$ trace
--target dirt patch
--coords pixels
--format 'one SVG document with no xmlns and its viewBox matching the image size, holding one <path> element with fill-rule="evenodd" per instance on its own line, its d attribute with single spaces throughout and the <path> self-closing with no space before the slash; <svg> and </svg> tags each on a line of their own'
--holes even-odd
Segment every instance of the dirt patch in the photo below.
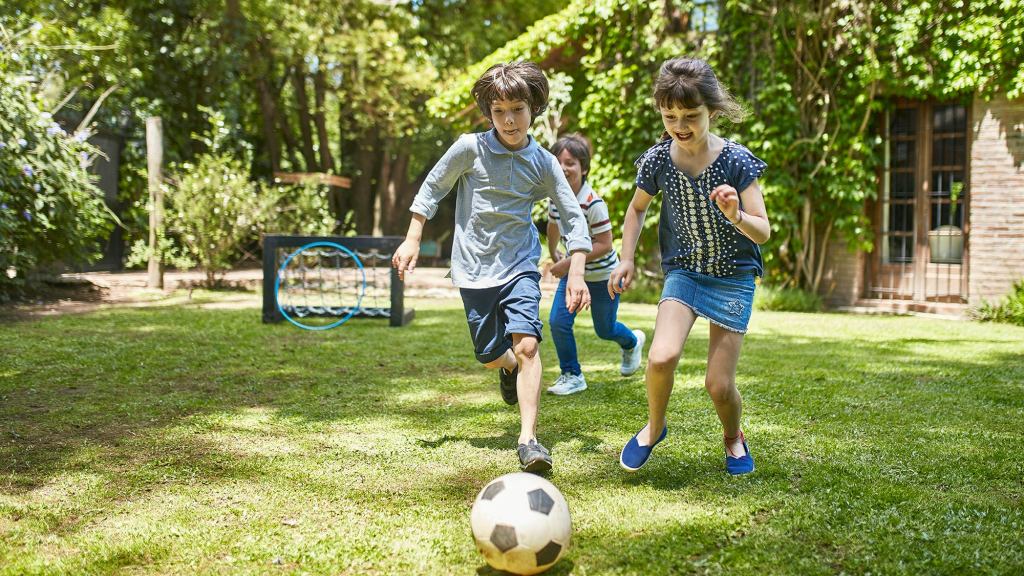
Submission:
<svg viewBox="0 0 1024 576">
<path fill-rule="evenodd" d="M 49 315 L 75 311 L 79 309 L 93 309 L 112 298 L 109 289 L 85 280 L 60 278 L 35 285 L 31 290 L 0 306 L 0 320 L 16 319 L 28 316 Z"/>
<path fill-rule="evenodd" d="M 200 272 L 165 272 L 163 289 L 147 288 L 147 272 L 120 272 L 70 273 L 37 285 L 30 293 L 0 306 L 0 321 L 17 321 L 36 317 L 89 312 L 106 307 L 116 306 L 137 307 L 176 304 L 189 299 L 174 296 L 177 290 L 186 289 L 190 291 L 201 284 L 205 278 Z M 258 289 L 263 275 L 259 269 L 232 272 L 225 276 L 218 289 L 250 294 Z M 236 297 L 227 301 L 238 301 Z"/>
<path fill-rule="evenodd" d="M 0 304 L 0 322 L 30 319 L 36 317 L 89 312 L 106 307 L 142 307 L 176 305 L 188 305 L 192 303 L 191 292 L 205 281 L 205 276 L 199 271 L 169 271 L 164 273 L 164 287 L 160 289 L 149 288 L 147 284 L 148 274 L 144 272 L 99 272 L 66 274 L 41 286 L 38 292 L 16 301 Z M 235 308 L 259 306 L 258 297 L 262 290 L 263 275 L 261 268 L 232 270 L 224 275 L 216 289 L 224 295 L 215 302 L 205 301 L 194 305 L 211 308 Z M 459 298 L 459 290 L 453 286 L 446 267 L 418 267 L 413 274 L 407 275 L 404 290 L 405 298 L 446 299 Z M 541 284 L 545 292 L 554 292 L 558 279 L 545 272 Z M 390 268 L 378 268 L 376 274 L 390 274 Z M 188 290 L 185 294 L 178 290 Z"/>
<path fill-rule="evenodd" d="M 33 292 L 18 299 L 0 305 L 0 321 L 18 321 L 37 317 L 90 312 L 107 307 L 142 307 L 191 304 L 193 290 L 201 286 L 205 279 L 203 273 L 192 271 L 169 271 L 164 274 L 164 288 L 156 289 L 147 287 L 148 274 L 144 272 L 102 272 L 65 274 L 41 285 Z M 202 302 L 195 305 L 213 308 L 233 308 L 259 306 L 258 296 L 261 292 L 263 276 L 261 268 L 230 271 L 223 276 L 216 289 L 224 295 L 215 302 Z M 448 268 L 419 268 L 405 280 L 405 294 L 407 298 L 458 298 L 458 292 L 446 276 Z M 380 274 L 390 274 L 389 268 L 376 272 Z"/>
</svg>

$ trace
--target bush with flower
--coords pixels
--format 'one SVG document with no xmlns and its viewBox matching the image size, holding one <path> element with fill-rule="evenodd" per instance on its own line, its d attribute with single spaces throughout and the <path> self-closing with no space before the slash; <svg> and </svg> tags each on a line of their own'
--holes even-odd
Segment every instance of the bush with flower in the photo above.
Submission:
<svg viewBox="0 0 1024 576">
<path fill-rule="evenodd" d="M 109 235 L 114 219 L 87 169 L 98 150 L 87 142 L 88 133 L 68 134 L 44 108 L 38 84 L 32 70 L 25 67 L 23 38 L 32 36 L 33 29 L 16 35 L 0 27 L 0 299 L 8 298 L 28 280 L 36 279 L 41 271 L 52 269 L 53 264 L 90 262 L 100 256 L 101 240 Z"/>
</svg>

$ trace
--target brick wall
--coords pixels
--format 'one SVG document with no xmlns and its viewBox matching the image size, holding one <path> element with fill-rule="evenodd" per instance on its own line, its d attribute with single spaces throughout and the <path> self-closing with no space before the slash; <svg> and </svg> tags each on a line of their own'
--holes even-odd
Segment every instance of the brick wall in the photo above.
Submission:
<svg viewBox="0 0 1024 576">
<path fill-rule="evenodd" d="M 967 249 L 969 257 L 969 301 L 973 306 L 983 299 L 998 300 L 1009 291 L 1014 281 L 1024 278 L 1024 98 L 1012 100 L 1001 98 L 989 102 L 975 99 L 971 115 L 970 174 L 970 229 Z"/>
<path fill-rule="evenodd" d="M 845 240 L 841 238 L 835 238 L 829 243 L 823 279 L 819 290 L 829 307 L 850 306 L 859 298 L 862 291 L 863 260 L 864 256 L 860 251 L 855 253 L 850 251 Z"/>
</svg>

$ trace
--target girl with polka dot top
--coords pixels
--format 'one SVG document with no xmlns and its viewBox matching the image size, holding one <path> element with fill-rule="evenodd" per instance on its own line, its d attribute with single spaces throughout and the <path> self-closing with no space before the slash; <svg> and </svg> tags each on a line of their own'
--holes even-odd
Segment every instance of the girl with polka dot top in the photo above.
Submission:
<svg viewBox="0 0 1024 576">
<path fill-rule="evenodd" d="M 634 254 L 648 207 L 656 194 L 663 194 L 658 232 L 665 281 L 646 369 L 648 423 L 623 447 L 619 463 L 628 471 L 637 471 L 668 433 L 666 413 L 675 371 L 687 338 L 698 316 L 710 321 L 710 335 L 705 384 L 723 428 L 726 470 L 731 474 L 751 473 L 755 466 L 740 425 L 742 405 L 736 382 L 736 369 L 753 302 L 756 278 L 764 273 L 759 245 L 769 239 L 770 226 L 758 180 L 767 165 L 743 146 L 710 132 L 712 121 L 722 116 L 734 121 L 742 120 L 743 110 L 702 59 L 678 58 L 664 62 L 655 84 L 654 101 L 666 130 L 661 140 L 637 160 L 636 190 L 624 218 L 620 262 L 609 278 L 608 291 L 612 297 L 629 289 L 635 275 Z"/>
</svg>

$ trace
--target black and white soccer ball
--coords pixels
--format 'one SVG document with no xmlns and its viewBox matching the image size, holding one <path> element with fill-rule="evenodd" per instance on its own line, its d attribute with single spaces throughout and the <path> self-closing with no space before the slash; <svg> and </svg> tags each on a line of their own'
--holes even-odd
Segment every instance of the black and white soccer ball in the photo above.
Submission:
<svg viewBox="0 0 1024 576">
<path fill-rule="evenodd" d="M 471 525 L 476 544 L 490 566 L 496 569 L 523 575 L 538 574 L 555 564 L 569 546 L 571 534 L 571 519 L 566 499 L 552 483 L 536 475 L 527 473 L 512 473 L 500 477 L 487 484 L 477 496 L 471 511 Z"/>
</svg>

